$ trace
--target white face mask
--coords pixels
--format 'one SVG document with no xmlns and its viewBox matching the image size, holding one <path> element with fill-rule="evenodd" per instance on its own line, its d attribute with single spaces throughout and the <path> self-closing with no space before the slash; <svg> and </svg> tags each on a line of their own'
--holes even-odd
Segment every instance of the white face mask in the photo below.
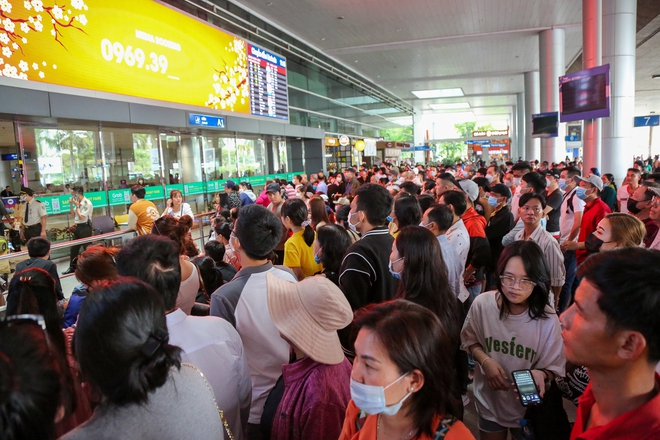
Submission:
<svg viewBox="0 0 660 440">
<path fill-rule="evenodd" d="M 395 415 L 400 409 L 404 401 L 412 394 L 412 390 L 403 397 L 398 403 L 388 406 L 386 405 L 385 390 L 410 373 L 405 373 L 386 387 L 366 385 L 355 381 L 351 378 L 350 381 L 350 387 L 351 397 L 356 406 L 361 410 L 371 415 L 382 414 L 390 416 Z"/>
<path fill-rule="evenodd" d="M 362 221 L 359 221 L 355 224 L 354 225 L 351 221 L 351 217 L 355 214 L 357 214 L 359 220 L 359 212 L 356 211 L 356 212 L 349 213 L 349 217 L 347 219 L 349 227 L 349 228 L 355 232 L 358 232 L 357 227 L 361 222 Z"/>
<path fill-rule="evenodd" d="M 485 177 L 489 183 L 492 183 L 494 179 L 494 176 L 487 174 Z"/>
</svg>

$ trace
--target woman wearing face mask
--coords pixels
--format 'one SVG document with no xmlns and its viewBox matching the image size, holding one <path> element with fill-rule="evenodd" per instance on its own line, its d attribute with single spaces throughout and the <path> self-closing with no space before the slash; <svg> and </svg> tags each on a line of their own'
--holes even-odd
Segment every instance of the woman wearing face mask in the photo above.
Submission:
<svg viewBox="0 0 660 440">
<path fill-rule="evenodd" d="M 541 248 L 534 241 L 516 241 L 505 248 L 498 263 L 497 273 L 497 290 L 483 293 L 475 299 L 469 312 L 461 333 L 462 349 L 469 352 L 479 365 L 475 372 L 474 383 L 474 392 L 479 420 L 480 436 L 482 440 L 506 440 L 508 430 L 514 439 L 520 439 L 519 421 L 525 417 L 525 408 L 519 401 L 511 383 L 511 373 L 517 370 L 530 369 L 541 396 L 545 394 L 545 382 L 557 375 L 564 375 L 565 362 L 559 320 L 553 309 L 546 303 L 550 286 L 550 276 L 547 264 Z"/>
<path fill-rule="evenodd" d="M 610 208 L 612 212 L 616 212 L 617 202 L 617 188 L 612 174 L 606 173 L 601 178 L 603 182 L 603 189 L 601 192 L 601 198 Z"/>
<path fill-rule="evenodd" d="M 393 244 L 390 259 L 390 271 L 396 278 L 401 279 L 394 298 L 405 299 L 428 308 L 437 316 L 450 334 L 451 338 L 455 343 L 454 352 L 456 384 L 462 384 L 454 388 L 454 397 L 458 403 L 457 408 L 462 409 L 461 393 L 467 392 L 467 381 L 462 383 L 462 378 L 467 378 L 467 369 L 459 369 L 466 365 L 460 364 L 460 328 L 463 322 L 463 314 L 460 308 L 460 303 L 449 285 L 447 270 L 439 243 L 433 233 L 423 225 L 406 227 L 401 230 Z M 460 417 L 462 413 L 453 414 Z"/>
<path fill-rule="evenodd" d="M 347 409 L 342 432 L 339 440 L 375 440 L 384 438 L 414 440 L 427 440 L 442 438 L 449 440 L 466 440 L 474 438 L 464 424 L 453 417 L 455 405 L 451 392 L 453 373 L 452 357 L 454 344 L 451 336 L 434 313 L 424 307 L 405 300 L 396 300 L 378 304 L 373 304 L 357 311 L 354 323 L 359 330 L 355 345 L 356 355 L 351 375 L 351 400 Z"/>
<path fill-rule="evenodd" d="M 339 270 L 345 253 L 352 243 L 349 233 L 343 227 L 333 224 L 327 224 L 317 229 L 316 241 L 314 243 L 314 254 L 315 262 L 323 265 L 323 270 L 317 273 L 325 276 L 335 284 L 338 285 Z"/>
<path fill-rule="evenodd" d="M 225 222 L 215 226 L 214 228 L 216 235 L 216 240 L 222 243 L 225 247 L 225 254 L 223 260 L 224 262 L 233 266 L 236 270 L 240 270 L 241 268 L 240 258 L 238 254 L 230 243 L 230 239 L 232 231 L 229 223 Z"/>
<path fill-rule="evenodd" d="M 618 248 L 629 247 L 638 247 L 643 245 L 643 241 L 646 235 L 646 229 L 643 222 L 637 218 L 629 214 L 623 213 L 609 213 L 599 223 L 595 231 L 587 237 L 585 244 L 585 248 L 589 253 L 593 253 L 611 250 Z"/>
<path fill-rule="evenodd" d="M 422 215 L 417 198 L 407 193 L 403 193 L 398 197 L 396 198 L 391 216 L 393 217 L 392 221 L 396 226 L 396 230 L 392 234 L 396 239 L 396 237 L 401 229 L 407 226 L 414 226 L 419 225 Z"/>
</svg>

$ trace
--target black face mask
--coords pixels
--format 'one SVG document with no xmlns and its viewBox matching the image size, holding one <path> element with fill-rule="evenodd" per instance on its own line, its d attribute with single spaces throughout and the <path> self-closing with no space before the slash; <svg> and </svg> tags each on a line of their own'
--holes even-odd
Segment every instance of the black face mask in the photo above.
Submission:
<svg viewBox="0 0 660 440">
<path fill-rule="evenodd" d="M 592 253 L 596 253 L 600 251 L 600 249 L 604 242 L 601 239 L 597 238 L 592 232 L 586 239 L 585 244 L 585 248 L 587 252 Z"/>
<path fill-rule="evenodd" d="M 638 208 L 637 204 L 641 202 L 634 200 L 630 198 L 627 203 L 627 207 L 629 212 L 635 215 L 642 211 L 642 209 Z"/>
</svg>

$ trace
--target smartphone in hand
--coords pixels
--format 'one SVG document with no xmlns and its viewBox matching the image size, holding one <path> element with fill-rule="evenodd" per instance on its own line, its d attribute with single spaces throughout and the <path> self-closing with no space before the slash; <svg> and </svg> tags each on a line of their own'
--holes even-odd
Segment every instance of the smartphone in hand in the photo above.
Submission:
<svg viewBox="0 0 660 440">
<path fill-rule="evenodd" d="M 532 374 L 530 369 L 526 370 L 519 370 L 512 372 L 512 377 L 517 389 L 520 399 L 521 404 L 526 407 L 529 406 L 539 405 L 543 402 L 541 398 Z"/>
</svg>

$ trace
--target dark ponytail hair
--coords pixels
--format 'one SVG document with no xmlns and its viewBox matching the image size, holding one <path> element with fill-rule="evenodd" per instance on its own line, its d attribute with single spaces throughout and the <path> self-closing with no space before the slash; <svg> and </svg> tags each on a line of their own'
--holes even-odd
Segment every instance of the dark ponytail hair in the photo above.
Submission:
<svg viewBox="0 0 660 440">
<path fill-rule="evenodd" d="M 75 353 L 82 375 L 104 396 L 106 404 L 121 406 L 148 403 L 149 393 L 165 385 L 172 367 L 181 368 L 181 348 L 168 344 L 169 336 L 167 330 L 164 307 L 161 295 L 150 286 L 137 279 L 121 277 L 107 283 L 88 297 L 81 308 L 75 338 Z"/>
<path fill-rule="evenodd" d="M 615 191 L 617 191 L 617 187 L 613 174 L 609 173 L 607 173 L 602 176 L 606 177 L 613 187 Z"/>
<path fill-rule="evenodd" d="M 308 218 L 308 210 L 304 201 L 300 199 L 293 199 L 285 201 L 281 209 L 281 214 L 282 218 L 288 217 L 294 226 L 304 226 L 303 238 L 308 247 L 312 247 L 315 237 L 315 233 Z"/>
<path fill-rule="evenodd" d="M 62 323 L 57 304 L 57 294 L 55 288 L 55 281 L 49 273 L 40 268 L 32 268 L 17 273 L 12 280 L 12 284 L 18 281 L 20 290 L 18 301 L 17 314 L 25 314 L 42 315 L 44 319 L 49 342 L 53 347 L 61 372 L 62 389 L 61 398 L 67 415 L 72 414 L 76 410 L 77 403 L 74 379 L 67 362 L 67 352 Z"/>
</svg>

